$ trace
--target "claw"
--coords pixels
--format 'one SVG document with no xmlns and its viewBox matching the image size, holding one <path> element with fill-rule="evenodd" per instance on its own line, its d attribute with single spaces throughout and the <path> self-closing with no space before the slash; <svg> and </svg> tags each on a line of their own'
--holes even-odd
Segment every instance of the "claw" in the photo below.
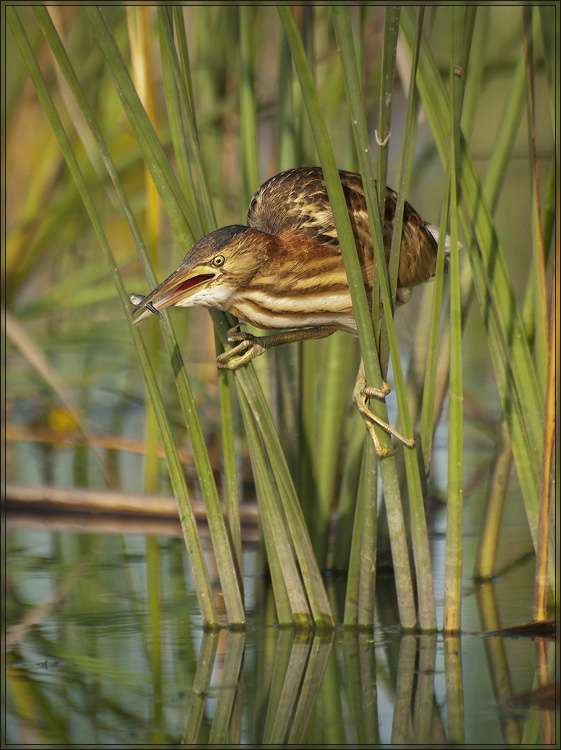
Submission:
<svg viewBox="0 0 561 750">
<path fill-rule="evenodd" d="M 294 342 L 312 339 L 324 338 L 335 332 L 335 328 L 320 326 L 305 329 L 289 330 L 258 337 L 240 330 L 240 323 L 227 331 L 227 342 L 238 344 L 217 358 L 217 364 L 219 369 L 235 370 L 246 364 L 254 358 L 262 354 L 270 348 Z M 245 353 L 240 355 L 240 351 Z"/>
<path fill-rule="evenodd" d="M 353 394 L 353 400 L 357 407 L 365 423 L 365 425 L 373 441 L 377 455 L 381 458 L 387 457 L 396 453 L 398 448 L 390 451 L 384 448 L 381 444 L 375 430 L 374 425 L 376 424 L 390 434 L 397 438 L 407 446 L 412 448 L 416 443 L 418 438 L 412 439 L 404 437 L 392 427 L 374 414 L 367 406 L 368 398 L 373 397 L 384 399 L 391 389 L 389 385 L 384 381 L 381 388 L 366 386 L 363 362 L 361 360 L 361 365 L 359 371 Z"/>
<path fill-rule="evenodd" d="M 263 345 L 259 343 L 259 338 L 249 333 L 240 331 L 240 326 L 239 324 L 228 330 L 227 335 L 228 342 L 237 344 L 217 357 L 217 365 L 218 369 L 226 369 L 234 371 L 246 364 L 254 358 L 262 353 L 267 349 Z"/>
<path fill-rule="evenodd" d="M 382 381 L 382 388 L 378 389 L 378 388 L 366 386 L 361 389 L 361 394 L 363 394 L 365 398 L 365 402 L 371 396 L 383 399 L 391 392 L 391 388 L 386 381 Z"/>
<path fill-rule="evenodd" d="M 241 330 L 241 324 L 239 323 L 227 330 L 227 339 L 229 343 L 233 343 L 239 340 L 237 337 L 243 334 Z"/>
<path fill-rule="evenodd" d="M 259 337 L 254 336 L 254 335 L 247 332 L 241 331 L 241 323 L 228 330 L 227 335 L 227 339 L 229 343 L 236 343 L 246 341 L 257 341 Z"/>
</svg>

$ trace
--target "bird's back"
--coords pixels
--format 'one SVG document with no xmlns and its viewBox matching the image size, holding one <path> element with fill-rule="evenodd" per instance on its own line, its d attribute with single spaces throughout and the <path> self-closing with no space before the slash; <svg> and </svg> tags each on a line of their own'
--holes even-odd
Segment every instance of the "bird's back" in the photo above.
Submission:
<svg viewBox="0 0 561 750">
<path fill-rule="evenodd" d="M 252 199 L 247 216 L 247 225 L 255 229 L 274 235 L 299 234 L 331 248 L 338 248 L 338 238 L 321 167 L 306 167 L 285 171 L 271 178 L 260 187 Z M 405 203 L 398 282 L 398 302 L 406 302 L 410 294 L 409 288 L 429 280 L 435 273 L 437 249 L 437 244 L 427 225 L 409 204 Z M 367 271 L 371 271 L 373 260 L 373 246 L 362 182 L 360 175 L 340 170 L 341 179 L 361 264 Z M 385 220 L 383 230 L 384 247 L 387 261 L 389 257 L 396 208 L 397 194 L 388 188 L 386 194 Z"/>
</svg>

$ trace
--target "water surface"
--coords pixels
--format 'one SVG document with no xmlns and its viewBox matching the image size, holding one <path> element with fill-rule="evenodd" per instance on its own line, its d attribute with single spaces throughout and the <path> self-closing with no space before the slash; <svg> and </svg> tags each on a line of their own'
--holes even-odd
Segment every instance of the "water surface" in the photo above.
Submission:
<svg viewBox="0 0 561 750">
<path fill-rule="evenodd" d="M 538 639 L 482 635 L 481 631 L 531 620 L 533 558 L 524 559 L 483 588 L 465 580 L 462 617 L 463 632 L 458 638 L 400 633 L 390 579 L 379 576 L 376 627 L 371 632 L 338 629 L 330 635 L 304 634 L 276 627 L 274 604 L 266 579 L 252 572 L 260 568 L 258 544 L 246 544 L 244 565 L 248 628 L 245 633 L 206 633 L 202 628 L 182 538 L 51 530 L 44 520 L 40 529 L 30 516 L 8 516 L 6 600 L 7 606 L 6 739 L 9 744 L 85 744 L 89 746 L 159 744 L 448 744 L 535 744 L 554 736 L 553 711 L 522 697 L 534 689 L 552 665 L 554 644 Z M 327 588 L 339 622 L 345 594 L 345 578 L 327 577 Z M 432 540 L 436 569 L 444 540 L 438 533 Z M 217 582 L 216 605 L 223 610 Z"/>
</svg>

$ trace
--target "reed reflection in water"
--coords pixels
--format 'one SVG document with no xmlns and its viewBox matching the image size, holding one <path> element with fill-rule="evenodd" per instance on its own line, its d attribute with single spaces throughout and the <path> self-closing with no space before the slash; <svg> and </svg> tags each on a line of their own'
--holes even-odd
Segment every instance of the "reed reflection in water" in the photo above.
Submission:
<svg viewBox="0 0 561 750">
<path fill-rule="evenodd" d="M 59 743 L 87 742 L 91 747 L 113 743 L 258 744 L 451 744 L 482 741 L 499 744 L 540 743 L 554 736 L 553 692 L 543 684 L 552 665 L 554 644 L 544 639 L 515 638 L 500 634 L 466 633 L 449 637 L 401 632 L 395 625 L 390 594 L 384 602 L 382 581 L 378 603 L 379 625 L 373 630 L 337 629 L 333 632 L 311 634 L 276 627 L 274 600 L 264 578 L 246 575 L 245 586 L 250 625 L 246 632 L 204 632 L 201 623 L 190 582 L 180 539 L 128 536 L 101 536 L 15 529 L 9 534 L 7 661 L 7 736 L 10 742 Z M 466 597 L 466 608 L 472 606 L 483 631 L 495 631 L 501 620 L 494 594 L 504 581 L 475 588 L 476 597 Z M 339 580 L 328 578 L 328 589 L 337 611 Z M 257 552 L 253 544 L 245 551 L 248 571 Z"/>
</svg>

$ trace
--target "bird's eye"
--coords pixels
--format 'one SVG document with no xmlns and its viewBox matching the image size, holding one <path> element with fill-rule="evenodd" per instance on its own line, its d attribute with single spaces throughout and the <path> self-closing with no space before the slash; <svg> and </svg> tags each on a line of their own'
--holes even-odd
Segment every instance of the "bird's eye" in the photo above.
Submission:
<svg viewBox="0 0 561 750">
<path fill-rule="evenodd" d="M 220 267 L 224 264 L 225 260 L 224 256 L 221 255 L 215 256 L 212 261 L 212 265 L 216 267 Z"/>
</svg>

